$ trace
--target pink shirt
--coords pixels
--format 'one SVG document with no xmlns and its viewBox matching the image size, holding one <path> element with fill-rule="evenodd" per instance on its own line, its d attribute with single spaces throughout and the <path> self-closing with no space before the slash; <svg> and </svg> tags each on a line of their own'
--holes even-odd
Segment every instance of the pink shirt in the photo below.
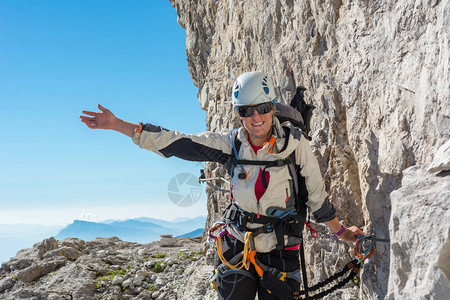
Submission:
<svg viewBox="0 0 450 300">
<path fill-rule="evenodd" d="M 255 184 L 255 195 L 258 201 L 259 201 L 261 197 L 262 197 L 266 190 L 267 189 L 263 187 L 262 178 L 262 169 L 260 168 L 259 174 Z M 256 146 L 252 144 L 250 140 L 248 140 L 255 154 L 256 154 L 258 150 L 259 150 L 264 146 Z M 268 183 L 269 185 L 270 176 L 269 172 L 266 172 L 267 185 Z"/>
<path fill-rule="evenodd" d="M 257 180 L 255 184 L 255 195 L 258 201 L 259 201 L 261 197 L 262 197 L 266 190 L 267 189 L 263 187 L 262 178 L 262 172 L 264 171 L 260 168 L 259 174 Z M 250 139 L 248 140 L 255 154 L 256 154 L 258 150 L 259 150 L 264 146 L 256 146 L 251 143 Z M 285 248 L 285 250 L 299 250 L 300 245 L 301 244 Z M 268 183 L 269 185 L 270 176 L 269 172 L 266 172 L 267 185 Z"/>
</svg>

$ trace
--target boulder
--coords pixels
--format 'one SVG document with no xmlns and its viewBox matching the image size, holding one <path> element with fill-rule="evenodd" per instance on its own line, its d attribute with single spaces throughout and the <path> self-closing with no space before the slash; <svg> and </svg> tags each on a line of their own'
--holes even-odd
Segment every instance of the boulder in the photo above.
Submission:
<svg viewBox="0 0 450 300">
<path fill-rule="evenodd" d="M 123 282 L 123 277 L 119 276 L 117 276 L 113 278 L 112 283 L 114 285 L 121 285 Z"/>
<path fill-rule="evenodd" d="M 61 241 L 60 242 L 60 246 L 63 247 L 70 247 L 75 249 L 79 251 L 82 251 L 86 248 L 85 243 L 83 240 L 76 238 L 68 238 Z"/>
<path fill-rule="evenodd" d="M 92 283 L 80 283 L 75 289 L 73 293 L 72 298 L 74 300 L 90 300 L 94 299 L 94 297 L 96 286 Z"/>
<path fill-rule="evenodd" d="M 45 253 L 51 250 L 54 250 L 58 248 L 58 243 L 54 237 L 53 237 L 46 239 L 34 246 L 33 248 L 37 249 L 39 258 L 40 259 L 42 260 Z"/>
<path fill-rule="evenodd" d="M 14 300 L 19 299 L 25 299 L 42 300 L 46 300 L 48 299 L 48 295 L 45 293 L 28 289 L 21 289 L 13 294 Z"/>
<path fill-rule="evenodd" d="M 64 257 L 68 260 L 70 261 L 74 261 L 78 259 L 82 254 L 80 251 L 71 247 L 64 246 L 64 247 L 49 251 L 43 255 L 44 260 L 45 259 L 49 259 L 59 257 Z"/>
<path fill-rule="evenodd" d="M 65 264 L 66 260 L 63 258 L 59 257 L 54 260 L 39 262 L 34 263 L 33 265 L 20 271 L 15 274 L 17 279 L 25 283 L 29 283 L 34 281 L 56 270 Z"/>
<path fill-rule="evenodd" d="M 403 173 L 402 187 L 391 194 L 392 211 L 390 225 L 391 248 L 390 269 L 388 291 L 388 299 L 447 299 L 450 294 L 450 289 L 444 274 L 449 274 L 449 237 L 450 215 L 449 203 L 450 195 L 450 176 L 437 176 L 426 171 L 426 167 L 422 164 L 406 169 Z"/>
<path fill-rule="evenodd" d="M 7 277 L 0 280 L 0 293 L 1 293 L 6 290 L 12 288 L 15 284 L 16 282 L 17 281 L 10 277 Z"/>
<path fill-rule="evenodd" d="M 13 259 L 9 262 L 5 263 L 5 268 L 9 269 L 12 273 L 12 271 L 21 270 L 30 266 L 34 261 L 33 259 L 29 258 L 22 258 L 20 259 Z"/>
<path fill-rule="evenodd" d="M 173 235 L 161 235 L 161 240 L 159 242 L 160 247 L 171 247 L 176 245 L 177 239 L 172 236 Z"/>
</svg>

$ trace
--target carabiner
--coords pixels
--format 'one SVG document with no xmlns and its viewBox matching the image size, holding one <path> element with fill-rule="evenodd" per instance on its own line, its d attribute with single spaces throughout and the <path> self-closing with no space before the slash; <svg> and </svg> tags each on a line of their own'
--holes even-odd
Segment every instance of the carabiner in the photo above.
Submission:
<svg viewBox="0 0 450 300">
<path fill-rule="evenodd" d="M 207 242 L 210 244 L 214 243 L 217 239 L 217 238 L 221 238 L 225 235 L 226 231 L 225 227 L 226 225 L 225 223 L 221 222 L 216 222 L 210 230 L 209 228 Z M 221 228 L 223 228 L 223 230 L 218 232 L 217 234 L 217 231 Z"/>
<path fill-rule="evenodd" d="M 375 250 L 375 240 L 374 236 L 370 236 L 362 235 L 364 236 L 359 236 L 354 249 L 354 253 L 355 257 L 358 261 L 359 264 L 371 256 Z M 367 242 L 369 242 L 368 246 Z"/>
</svg>

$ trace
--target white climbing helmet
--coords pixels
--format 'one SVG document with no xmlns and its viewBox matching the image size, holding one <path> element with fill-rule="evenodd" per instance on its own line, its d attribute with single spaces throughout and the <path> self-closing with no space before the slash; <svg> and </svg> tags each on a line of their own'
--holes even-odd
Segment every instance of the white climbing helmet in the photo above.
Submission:
<svg viewBox="0 0 450 300">
<path fill-rule="evenodd" d="M 276 99 L 275 89 L 270 79 L 264 73 L 257 71 L 251 72 L 244 73 L 239 76 L 234 83 L 233 87 L 232 96 L 232 102 L 234 106 L 240 106 L 258 104 L 273 101 Z"/>
</svg>

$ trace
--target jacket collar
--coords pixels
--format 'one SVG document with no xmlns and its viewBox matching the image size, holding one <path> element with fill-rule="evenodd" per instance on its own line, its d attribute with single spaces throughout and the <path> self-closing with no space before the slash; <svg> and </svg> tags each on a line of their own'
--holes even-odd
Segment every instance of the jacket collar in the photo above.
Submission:
<svg viewBox="0 0 450 300">
<path fill-rule="evenodd" d="M 276 138 L 276 146 L 273 154 L 276 159 L 281 158 L 285 158 L 288 156 L 297 148 L 300 141 L 301 131 L 300 129 L 295 127 L 289 122 L 285 122 L 281 124 L 278 119 L 275 117 L 273 118 L 272 131 Z M 241 126 L 238 131 L 237 138 L 244 144 L 249 147 L 250 147 L 248 140 L 248 133 L 245 128 Z M 287 137 L 283 127 L 288 128 L 289 135 Z M 285 149 L 281 152 L 286 142 L 286 138 L 288 139 L 288 143 Z"/>
</svg>

